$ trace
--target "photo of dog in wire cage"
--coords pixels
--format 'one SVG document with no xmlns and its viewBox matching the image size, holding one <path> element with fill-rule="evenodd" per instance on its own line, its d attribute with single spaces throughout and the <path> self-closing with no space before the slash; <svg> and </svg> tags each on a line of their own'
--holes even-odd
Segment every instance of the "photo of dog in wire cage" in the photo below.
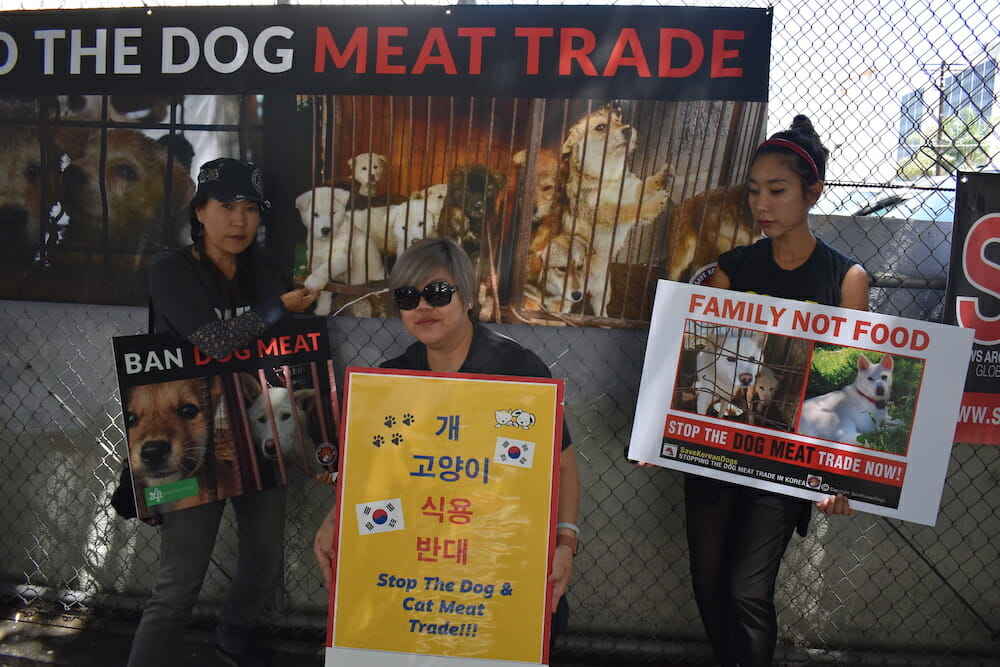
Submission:
<svg viewBox="0 0 1000 667">
<path fill-rule="evenodd" d="M 719 325 L 688 319 L 685 326 L 672 408 L 707 416 L 788 432 L 793 430 L 806 377 L 812 344 L 807 340 L 736 327 Z"/>
<path fill-rule="evenodd" d="M 297 110 L 316 127 L 312 182 L 295 197 L 304 237 L 296 256 L 297 278 L 306 286 L 322 289 L 317 314 L 344 312 L 362 316 L 387 314 L 387 299 L 378 293 L 399 253 L 415 241 L 428 236 L 449 236 L 460 242 L 478 266 L 482 320 L 547 324 L 623 324 L 648 320 L 657 278 L 686 279 L 724 250 L 753 238 L 752 222 L 746 213 L 741 186 L 710 186 L 738 174 L 742 166 L 725 157 L 709 175 L 697 157 L 710 150 L 702 133 L 687 132 L 699 122 L 718 123 L 730 149 L 741 141 L 733 126 L 750 133 L 759 130 L 761 108 L 751 104 L 637 102 L 625 100 L 463 100 L 436 98 L 356 98 L 303 96 Z"/>
<path fill-rule="evenodd" d="M 194 175 L 202 162 L 220 155 L 260 155 L 260 146 L 240 138 L 254 125 L 238 119 L 257 119 L 255 98 L 235 96 L 133 95 L 70 95 L 38 97 L 0 96 L 0 270 L 0 298 L 134 305 L 148 303 L 146 272 L 150 256 L 164 248 L 181 247 L 191 243 L 188 205 L 196 190 Z"/>
<path fill-rule="evenodd" d="M 123 413 L 129 464 L 139 517 L 147 517 L 289 483 L 297 479 L 311 478 L 320 471 L 335 471 L 337 462 L 336 425 L 330 398 L 329 369 L 314 363 L 261 370 L 255 373 L 244 372 L 134 385 L 123 390 Z"/>
<path fill-rule="evenodd" d="M 147 262 L 158 250 L 190 244 L 188 205 L 196 189 L 192 175 L 204 161 L 224 154 L 251 160 L 261 167 L 272 208 L 264 215 L 260 239 L 299 284 L 321 289 L 316 315 L 388 316 L 389 303 L 382 291 L 396 257 L 416 240 L 429 236 L 452 236 L 470 255 L 477 266 L 482 320 L 559 325 L 643 326 L 649 319 L 656 279 L 688 280 L 721 252 L 755 237 L 741 184 L 746 150 L 763 132 L 764 104 L 748 102 L 523 99 L 306 95 L 55 95 L 30 98 L 0 97 L 0 148 L 8 158 L 0 183 L 0 297 L 132 305 L 145 305 Z"/>
</svg>

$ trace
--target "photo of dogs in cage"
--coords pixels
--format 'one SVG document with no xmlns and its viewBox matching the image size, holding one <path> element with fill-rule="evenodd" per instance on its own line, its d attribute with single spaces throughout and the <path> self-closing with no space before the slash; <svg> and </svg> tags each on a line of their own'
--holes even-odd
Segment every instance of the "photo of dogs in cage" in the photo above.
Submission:
<svg viewBox="0 0 1000 667">
<path fill-rule="evenodd" d="M 204 160 L 221 155 L 239 156 L 261 165 L 272 208 L 264 218 L 261 239 L 298 283 L 323 290 L 315 310 L 318 315 L 388 316 L 389 308 L 383 289 L 396 255 L 426 235 L 454 237 L 472 257 L 479 271 L 481 316 L 486 321 L 562 325 L 642 326 L 649 320 L 656 279 L 688 280 L 700 275 L 719 253 L 756 236 L 741 184 L 745 158 L 764 130 L 764 105 L 757 103 L 572 99 L 525 99 L 304 95 L 297 96 L 111 95 L 0 98 L 0 148 L 7 158 L 0 180 L 0 297 L 134 305 L 146 304 L 146 267 L 155 251 L 190 244 L 188 205 L 196 188 L 192 174 Z"/>
<path fill-rule="evenodd" d="M 332 473 L 337 469 L 336 422 L 329 379 L 333 370 L 316 362 L 256 371 L 185 379 L 129 387 L 123 391 L 123 409 L 128 457 L 140 517 L 146 517 L 285 484 L 323 472 Z"/>
<path fill-rule="evenodd" d="M 913 419 L 924 366 L 924 361 L 895 354 L 885 354 L 849 347 L 817 343 L 812 354 L 805 394 L 796 430 L 800 434 L 900 455 L 907 454 Z"/>
<path fill-rule="evenodd" d="M 1 297 L 135 305 L 147 302 L 145 275 L 149 257 L 160 249 L 190 244 L 188 205 L 196 190 L 193 177 L 201 156 L 238 150 L 238 130 L 232 124 L 238 116 L 236 96 L 128 95 L 54 95 L 50 97 L 0 97 L 0 151 L 3 157 L 0 173 L 0 293 Z M 190 123 L 208 123 L 230 128 L 226 131 L 184 130 Z"/>
<path fill-rule="evenodd" d="M 385 315 L 386 297 L 377 293 L 399 252 L 425 236 L 451 236 L 469 252 L 479 271 L 482 320 L 554 324 L 619 324 L 648 321 L 656 279 L 687 280 L 720 253 L 755 236 L 741 186 L 718 186 L 743 171 L 734 155 L 761 130 L 762 108 L 752 104 L 642 102 L 622 100 L 463 100 L 431 98 L 347 98 L 308 96 L 297 107 L 316 129 L 312 181 L 295 198 L 304 234 L 297 273 L 302 284 L 323 290 L 316 314 Z"/>
<path fill-rule="evenodd" d="M 793 430 L 806 377 L 812 346 L 811 341 L 736 327 L 719 325 L 688 319 L 686 323 L 671 408 L 693 413 L 788 432 Z"/>
</svg>

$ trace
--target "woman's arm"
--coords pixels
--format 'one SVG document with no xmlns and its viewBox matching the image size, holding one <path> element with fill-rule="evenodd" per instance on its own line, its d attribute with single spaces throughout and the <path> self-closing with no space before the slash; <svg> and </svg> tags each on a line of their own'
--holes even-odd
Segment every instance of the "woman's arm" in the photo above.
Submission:
<svg viewBox="0 0 1000 667">
<path fill-rule="evenodd" d="M 315 299 L 318 291 L 302 289 L 268 297 L 237 317 L 223 320 L 193 260 L 177 252 L 168 252 L 157 257 L 150 268 L 150 295 L 157 319 L 165 319 L 178 335 L 189 341 L 211 357 L 220 358 L 252 341 L 291 312 L 303 312 Z"/>
<path fill-rule="evenodd" d="M 333 543 L 335 529 L 336 507 L 333 505 L 319 526 L 315 537 L 313 548 L 315 557 L 322 573 L 328 589 L 330 588 L 332 580 L 332 561 L 336 554 Z"/>
<path fill-rule="evenodd" d="M 840 307 L 845 308 L 869 311 L 869 276 L 865 269 L 859 264 L 853 264 L 842 281 Z"/>
<path fill-rule="evenodd" d="M 579 477 L 574 447 L 572 445 L 561 451 L 560 470 L 560 485 L 558 501 L 557 518 L 558 523 L 576 524 L 579 510 Z M 572 574 L 573 566 L 574 549 L 567 545 L 560 545 L 556 547 L 549 581 L 554 584 L 551 610 L 554 614 L 559 601 L 566 591 Z M 557 534 L 571 535 L 576 539 L 576 532 L 567 528 L 557 528 Z"/>
<path fill-rule="evenodd" d="M 279 322 L 289 313 L 301 313 L 316 300 L 319 290 L 300 288 L 278 296 L 273 296 L 253 306 L 249 311 L 229 320 L 211 320 L 199 327 L 187 337 L 198 348 L 213 358 L 221 358 L 261 336 L 266 330 Z"/>
<path fill-rule="evenodd" d="M 705 282 L 705 286 L 723 289 L 729 289 L 731 286 L 731 282 L 729 276 L 717 265 L 714 271 Z"/>
</svg>

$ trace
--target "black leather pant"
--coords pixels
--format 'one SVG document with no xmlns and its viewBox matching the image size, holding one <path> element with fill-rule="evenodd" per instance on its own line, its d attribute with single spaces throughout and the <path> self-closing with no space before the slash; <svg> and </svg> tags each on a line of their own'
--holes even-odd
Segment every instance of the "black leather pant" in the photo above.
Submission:
<svg viewBox="0 0 1000 667">
<path fill-rule="evenodd" d="M 810 506 L 807 501 L 687 474 L 685 482 L 686 519 L 692 581 L 696 600 L 705 629 L 719 663 L 724 667 L 768 667 L 772 664 L 777 635 L 777 622 L 774 604 L 775 582 L 782 558 L 794 529 Z"/>
</svg>

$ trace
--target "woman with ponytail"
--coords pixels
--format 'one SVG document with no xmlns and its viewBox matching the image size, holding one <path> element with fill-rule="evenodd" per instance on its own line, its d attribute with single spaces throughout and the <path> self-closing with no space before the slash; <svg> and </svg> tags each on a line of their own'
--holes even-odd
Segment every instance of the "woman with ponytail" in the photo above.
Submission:
<svg viewBox="0 0 1000 667">
<path fill-rule="evenodd" d="M 691 573 L 697 604 L 716 658 L 723 667 L 770 667 L 778 638 L 774 597 L 777 574 L 792 533 L 805 534 L 811 510 L 809 501 L 689 474 L 685 480 L 685 502 Z M 861 265 L 816 237 L 809 226 L 808 213 L 823 191 L 828 153 L 808 118 L 799 114 L 788 131 L 778 132 L 759 146 L 754 156 L 747 184 L 751 214 L 764 237 L 750 245 L 738 247 L 721 255 L 709 286 L 864 310 L 868 309 L 868 274 Z M 852 514 L 847 498 L 839 495 L 814 504 L 825 514 Z"/>
</svg>

